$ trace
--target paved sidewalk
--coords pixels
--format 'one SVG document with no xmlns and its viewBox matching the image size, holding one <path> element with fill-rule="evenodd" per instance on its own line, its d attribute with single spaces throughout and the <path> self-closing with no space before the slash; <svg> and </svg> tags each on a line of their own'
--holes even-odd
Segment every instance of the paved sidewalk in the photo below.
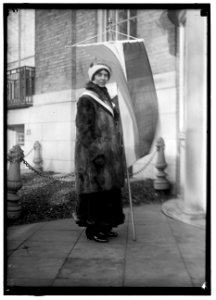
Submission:
<svg viewBox="0 0 216 300">
<path fill-rule="evenodd" d="M 105 244 L 87 240 L 83 228 L 79 228 L 72 219 L 68 219 L 25 225 L 8 227 L 8 246 L 7 277 L 8 293 L 15 287 L 95 287 L 201 287 L 205 281 L 205 230 L 167 217 L 162 213 L 160 204 L 147 204 L 134 207 L 134 215 L 136 231 L 136 241 L 132 241 L 132 234 L 129 208 L 125 208 L 126 222 L 117 229 L 119 237 L 111 239 L 109 243 Z"/>
</svg>

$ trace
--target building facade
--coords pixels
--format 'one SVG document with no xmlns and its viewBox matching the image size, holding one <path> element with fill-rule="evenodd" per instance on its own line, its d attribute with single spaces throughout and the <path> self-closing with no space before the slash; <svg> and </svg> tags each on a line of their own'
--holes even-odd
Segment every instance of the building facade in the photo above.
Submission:
<svg viewBox="0 0 216 300">
<path fill-rule="evenodd" d="M 206 74 L 207 54 L 206 50 L 207 30 L 207 23 L 206 18 L 202 18 L 199 9 L 193 10 L 170 11 L 165 9 L 123 9 L 114 7 L 110 9 L 97 9 L 93 8 L 83 9 L 22 9 L 9 13 L 7 24 L 8 32 L 8 84 L 8 112 L 7 116 L 8 134 L 8 149 L 18 142 L 27 154 L 32 147 L 35 141 L 39 141 L 42 147 L 43 170 L 61 173 L 68 173 L 74 171 L 74 153 L 76 102 L 88 79 L 87 74 L 88 67 L 94 58 L 85 53 L 83 49 L 74 45 L 82 42 L 87 43 L 107 41 L 107 40 L 140 38 L 144 40 L 154 78 L 158 100 L 159 116 L 158 126 L 151 152 L 145 157 L 136 162 L 133 168 L 133 172 L 139 172 L 137 178 L 155 178 L 155 156 L 149 165 L 148 162 L 156 151 L 155 144 L 158 137 L 163 137 L 165 144 L 165 155 L 167 164 L 166 173 L 172 188 L 172 193 L 181 198 L 190 198 L 197 209 L 205 211 L 206 207 L 205 193 L 206 189 L 205 181 L 206 149 Z M 199 199 L 194 199 L 194 190 L 199 189 Z M 33 152 L 25 159 L 31 164 L 33 157 Z M 196 168 L 200 169 L 198 177 L 194 178 L 194 173 Z M 195 79 L 196 71 L 203 75 Z M 198 68 L 195 60 L 202 61 Z M 196 156 L 198 143 L 200 153 Z M 112 32 L 106 29 L 109 24 Z M 201 163 L 197 165 L 198 156 Z M 146 169 L 142 170 L 147 163 Z"/>
</svg>

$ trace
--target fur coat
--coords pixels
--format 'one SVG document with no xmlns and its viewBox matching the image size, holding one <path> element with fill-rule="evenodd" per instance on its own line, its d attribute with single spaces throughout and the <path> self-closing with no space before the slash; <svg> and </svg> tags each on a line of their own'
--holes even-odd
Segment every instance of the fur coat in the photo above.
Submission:
<svg viewBox="0 0 216 300">
<path fill-rule="evenodd" d="M 105 86 L 102 88 L 92 82 L 89 82 L 86 87 L 86 91 L 91 93 L 93 92 L 103 103 L 98 102 L 90 95 L 82 95 L 79 99 L 77 104 L 76 127 L 75 163 L 76 189 L 78 194 L 85 194 L 112 190 L 116 188 L 120 188 L 124 185 L 125 166 L 120 122 L 120 118 L 117 106 L 113 107 L 112 101 Z"/>
</svg>

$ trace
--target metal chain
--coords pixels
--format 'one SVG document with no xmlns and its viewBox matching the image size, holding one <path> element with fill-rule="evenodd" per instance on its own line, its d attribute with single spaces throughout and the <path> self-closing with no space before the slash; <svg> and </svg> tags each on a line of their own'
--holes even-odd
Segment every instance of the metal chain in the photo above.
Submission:
<svg viewBox="0 0 216 300">
<path fill-rule="evenodd" d="M 34 150 L 34 146 L 26 155 L 23 156 L 26 157 Z"/>
<path fill-rule="evenodd" d="M 143 167 L 138 171 L 134 173 L 133 173 L 129 176 L 131 177 L 140 173 L 146 169 L 149 164 L 150 164 L 154 157 L 157 151 L 156 149 L 155 151 L 152 155 L 148 162 L 143 166 L 145 167 Z"/>
<path fill-rule="evenodd" d="M 68 177 L 73 176 L 74 176 L 74 172 L 67 174 L 57 178 L 52 176 L 46 175 L 39 171 L 35 169 L 24 159 L 22 159 L 22 161 L 27 167 L 38 175 L 42 177 L 47 178 L 54 181 L 61 180 Z M 140 173 L 146 169 L 149 164 L 150 164 L 154 157 L 157 151 L 155 151 L 152 156 L 146 164 L 140 170 L 136 172 L 131 174 L 130 177 L 134 176 Z M 7 161 L 12 162 L 8 157 L 7 160 Z"/>
<path fill-rule="evenodd" d="M 74 176 L 74 173 L 70 173 L 60 177 L 55 177 L 43 174 L 43 173 L 33 168 L 27 161 L 23 159 L 22 161 L 27 167 L 38 175 L 45 178 L 55 181 L 61 180 L 68 177 L 73 176 Z"/>
</svg>

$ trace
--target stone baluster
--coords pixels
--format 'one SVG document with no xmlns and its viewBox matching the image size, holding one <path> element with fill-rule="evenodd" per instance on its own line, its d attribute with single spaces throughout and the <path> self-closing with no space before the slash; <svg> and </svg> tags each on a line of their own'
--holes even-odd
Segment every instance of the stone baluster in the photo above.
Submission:
<svg viewBox="0 0 216 300">
<path fill-rule="evenodd" d="M 20 217 L 21 211 L 20 198 L 17 194 L 18 190 L 22 187 L 22 182 L 20 172 L 20 164 L 24 157 L 24 155 L 23 151 L 19 145 L 15 145 L 9 151 L 7 158 L 10 163 L 8 171 L 7 186 L 7 217 L 10 219 L 16 219 Z"/>
<path fill-rule="evenodd" d="M 155 166 L 157 169 L 156 177 L 157 177 L 154 181 L 154 189 L 157 190 L 165 190 L 169 189 L 170 186 L 169 182 L 166 177 L 166 172 L 165 174 L 164 170 L 167 166 L 167 164 L 165 160 L 164 150 L 165 144 L 163 138 L 159 137 L 156 143 L 157 153 L 157 158 Z"/>
<path fill-rule="evenodd" d="M 41 149 L 41 144 L 38 142 L 40 141 L 36 141 L 34 144 L 34 156 L 33 160 L 34 164 L 34 168 L 38 171 L 42 171 L 43 170 L 42 165 Z"/>
</svg>

